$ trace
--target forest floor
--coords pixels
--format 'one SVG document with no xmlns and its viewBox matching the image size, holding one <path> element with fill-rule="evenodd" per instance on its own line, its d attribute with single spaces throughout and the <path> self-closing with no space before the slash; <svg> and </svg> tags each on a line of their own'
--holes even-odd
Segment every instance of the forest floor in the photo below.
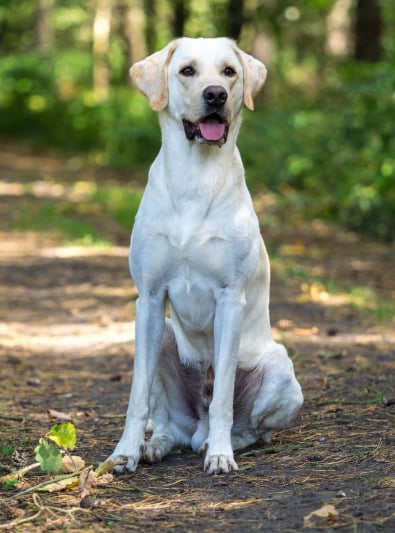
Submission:
<svg viewBox="0 0 395 533">
<path fill-rule="evenodd" d="M 302 219 L 278 220 L 263 229 L 272 258 L 271 315 L 275 337 L 287 345 L 306 399 L 300 414 L 288 427 L 274 435 L 272 444 L 259 443 L 235 454 L 240 470 L 229 475 L 208 476 L 203 471 L 203 458 L 189 450 L 175 449 L 163 462 L 153 465 L 141 464 L 135 474 L 120 476 L 94 489 L 89 505 L 82 506 L 77 487 L 45 493 L 39 487 L 50 475 L 32 471 L 16 484 L 0 485 L 0 529 L 18 532 L 73 531 L 251 531 L 287 532 L 316 530 L 354 532 L 395 532 L 395 339 L 392 300 L 395 293 L 395 250 L 319 222 L 304 223 Z M 56 183 L 73 179 L 73 165 L 51 154 L 38 154 L 3 141 L 0 146 L 0 298 L 0 477 L 34 461 L 34 446 L 58 420 L 52 410 L 68 415 L 76 427 L 78 440 L 75 452 L 89 464 L 98 465 L 111 453 L 122 432 L 132 374 L 135 289 L 128 273 L 128 233 L 93 209 L 86 216 L 116 245 L 109 247 L 65 245 L 61 237 L 52 231 L 15 231 L 12 222 L 18 212 L 46 198 L 58 202 Z M 84 176 L 100 184 L 120 177 L 89 169 Z M 259 213 L 271 210 L 264 195 L 255 202 Z"/>
</svg>

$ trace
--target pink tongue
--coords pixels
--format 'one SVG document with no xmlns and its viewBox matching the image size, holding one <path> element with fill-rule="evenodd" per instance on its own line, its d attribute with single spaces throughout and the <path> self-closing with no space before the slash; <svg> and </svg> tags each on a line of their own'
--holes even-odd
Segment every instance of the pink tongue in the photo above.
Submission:
<svg viewBox="0 0 395 533">
<path fill-rule="evenodd" d="M 216 141 L 221 140 L 225 133 L 225 124 L 221 123 L 214 119 L 209 119 L 199 124 L 199 127 L 201 134 L 205 140 L 212 141 Z"/>
</svg>

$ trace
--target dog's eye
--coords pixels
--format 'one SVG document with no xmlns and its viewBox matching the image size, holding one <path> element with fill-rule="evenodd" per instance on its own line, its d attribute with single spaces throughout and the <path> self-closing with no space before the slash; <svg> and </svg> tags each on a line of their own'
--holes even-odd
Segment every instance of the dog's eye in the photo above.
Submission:
<svg viewBox="0 0 395 533">
<path fill-rule="evenodd" d="M 180 74 L 186 77 L 190 77 L 192 76 L 196 73 L 195 69 L 191 66 L 186 66 L 180 70 Z"/>
<path fill-rule="evenodd" d="M 223 72 L 225 76 L 230 77 L 232 77 L 236 75 L 236 71 L 231 67 L 229 66 L 225 68 Z"/>
</svg>

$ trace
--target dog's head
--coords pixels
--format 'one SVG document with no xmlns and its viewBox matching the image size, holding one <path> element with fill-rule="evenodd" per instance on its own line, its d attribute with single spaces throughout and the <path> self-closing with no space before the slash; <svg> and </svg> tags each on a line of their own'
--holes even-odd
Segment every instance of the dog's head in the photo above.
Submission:
<svg viewBox="0 0 395 533">
<path fill-rule="evenodd" d="M 226 38 L 204 39 L 181 38 L 170 43 L 160 51 L 135 64 L 131 69 L 131 76 L 137 86 L 147 97 L 152 108 L 157 111 L 167 111 L 182 127 L 188 140 L 221 146 L 227 139 L 229 129 L 235 124 L 243 103 L 252 110 L 254 106 L 253 99 L 264 83 L 266 76 L 266 68 L 261 62 L 240 50 L 232 40 Z"/>
</svg>

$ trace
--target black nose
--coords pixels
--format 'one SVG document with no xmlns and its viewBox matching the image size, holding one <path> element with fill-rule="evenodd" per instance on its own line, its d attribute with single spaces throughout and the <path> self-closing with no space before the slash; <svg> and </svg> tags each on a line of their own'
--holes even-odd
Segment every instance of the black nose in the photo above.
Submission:
<svg viewBox="0 0 395 533">
<path fill-rule="evenodd" d="M 209 106 L 213 106 L 220 107 L 224 105 L 226 101 L 228 96 L 226 90 L 221 86 L 208 86 L 203 93 L 203 97 L 205 101 Z"/>
</svg>

